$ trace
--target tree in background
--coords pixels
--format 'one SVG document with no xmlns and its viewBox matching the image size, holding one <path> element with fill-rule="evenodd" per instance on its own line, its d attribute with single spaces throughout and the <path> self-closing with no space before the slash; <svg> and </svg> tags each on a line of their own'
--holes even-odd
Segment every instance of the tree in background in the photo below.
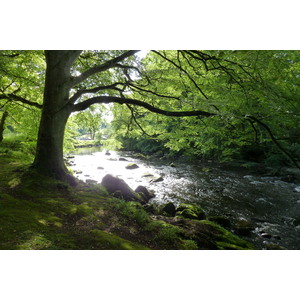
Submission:
<svg viewBox="0 0 300 300">
<path fill-rule="evenodd" d="M 101 126 L 104 121 L 103 118 L 103 114 L 101 110 L 106 109 L 104 108 L 99 109 L 101 108 L 90 107 L 90 108 L 83 112 L 75 115 L 74 118 L 74 122 L 76 122 L 78 129 L 78 131 L 82 134 L 89 133 L 91 139 L 94 140 L 97 132 L 98 132 Z"/>
</svg>

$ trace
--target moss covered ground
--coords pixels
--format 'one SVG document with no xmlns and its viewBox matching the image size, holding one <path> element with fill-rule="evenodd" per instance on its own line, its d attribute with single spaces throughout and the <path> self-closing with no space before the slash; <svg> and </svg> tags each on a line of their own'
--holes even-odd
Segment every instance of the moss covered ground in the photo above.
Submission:
<svg viewBox="0 0 300 300">
<path fill-rule="evenodd" d="M 80 181 L 76 187 L 72 187 L 62 182 L 45 177 L 28 170 L 30 165 L 29 160 L 14 151 L 4 151 L 0 149 L 0 249 L 17 250 L 53 250 L 68 249 L 73 250 L 88 249 L 111 250 L 118 249 L 122 250 L 163 249 L 185 249 L 189 250 L 204 249 L 253 249 L 252 245 L 237 237 L 220 226 L 208 221 L 186 220 L 151 215 L 146 212 L 141 204 L 137 202 L 129 202 L 111 197 L 102 186 L 95 184 L 86 184 Z"/>
</svg>

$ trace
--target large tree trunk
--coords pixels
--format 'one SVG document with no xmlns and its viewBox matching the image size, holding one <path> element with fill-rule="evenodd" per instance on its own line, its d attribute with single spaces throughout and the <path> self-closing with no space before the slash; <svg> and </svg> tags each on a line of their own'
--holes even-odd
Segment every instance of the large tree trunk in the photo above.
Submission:
<svg viewBox="0 0 300 300">
<path fill-rule="evenodd" d="M 63 180 L 67 180 L 71 178 L 64 163 L 63 156 L 63 145 L 65 126 L 71 113 L 71 107 L 68 103 L 70 84 L 70 69 L 73 62 L 76 58 L 75 51 L 49 51 L 45 52 L 47 65 L 43 107 L 39 130 L 36 153 L 35 159 L 32 167 L 40 173 Z"/>
</svg>

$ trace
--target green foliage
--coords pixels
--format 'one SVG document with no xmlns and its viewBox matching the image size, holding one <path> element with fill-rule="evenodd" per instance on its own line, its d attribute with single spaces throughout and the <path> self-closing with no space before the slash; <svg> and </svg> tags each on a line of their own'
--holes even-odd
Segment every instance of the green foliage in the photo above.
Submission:
<svg viewBox="0 0 300 300">
<path fill-rule="evenodd" d="M 198 247 L 197 243 L 193 240 L 183 240 L 183 246 L 182 246 L 184 250 L 197 250 L 198 248 Z"/>
<path fill-rule="evenodd" d="M 16 159 L 21 160 L 26 163 L 29 163 L 33 161 L 35 152 L 36 142 L 27 140 L 26 136 L 23 134 L 11 133 L 7 133 L 9 134 L 5 134 L 4 139 L 0 146 L 0 153 L 5 153 L 5 155 L 13 160 Z"/>
<path fill-rule="evenodd" d="M 103 112 L 105 111 L 105 107 L 103 106 L 97 106 L 97 108 L 94 106 L 83 112 L 76 114 L 72 117 L 74 123 L 76 123 L 78 132 L 82 135 L 83 134 L 89 133 L 91 139 L 94 140 L 96 135 L 96 134 L 100 128 L 101 124 L 104 122 L 102 118 Z"/>
<path fill-rule="evenodd" d="M 116 199 L 116 208 L 118 209 L 122 216 L 129 220 L 137 223 L 138 225 L 143 226 L 148 223 L 150 219 L 149 216 L 143 208 L 141 204 L 137 202 L 127 202 L 123 200 L 118 199 L 117 201 Z"/>
<path fill-rule="evenodd" d="M 181 233 L 182 235 L 182 230 L 179 228 L 175 226 L 164 222 L 160 222 L 161 225 L 157 234 L 155 238 L 158 241 L 169 245 L 175 241 L 178 240 L 178 237 Z"/>
<path fill-rule="evenodd" d="M 146 250 L 147 248 L 143 246 L 136 243 L 134 243 L 119 237 L 113 234 L 98 230 L 97 231 L 96 229 L 91 231 L 91 233 L 94 238 L 94 242 L 98 249 L 102 249 L 115 250 L 113 249 L 122 250 Z"/>
<path fill-rule="evenodd" d="M 300 103 L 297 99 L 300 95 L 299 85 L 300 57 L 299 51 L 202 51 L 215 59 L 205 61 L 197 59 L 197 53 L 192 57 L 183 52 L 169 51 L 160 51 L 165 56 L 183 69 L 179 77 L 177 68 L 158 55 L 151 53 L 143 60 L 144 71 L 151 79 L 151 94 L 136 88 L 130 97 L 137 99 L 142 99 L 155 106 L 163 109 L 175 111 L 203 110 L 218 114 L 209 118 L 195 117 L 174 118 L 152 114 L 143 108 L 135 108 L 132 112 L 125 106 L 114 106 L 114 117 L 113 126 L 117 140 L 122 142 L 125 148 L 137 149 L 146 153 L 167 149 L 181 154 L 206 158 L 216 158 L 224 161 L 242 157 L 245 147 L 264 146 L 266 155 L 260 159 L 266 159 L 274 150 L 273 143 L 269 134 L 260 124 L 248 120 L 246 116 L 251 115 L 263 121 L 270 129 L 279 142 L 299 160 L 298 156 L 289 146 L 293 144 L 299 147 L 299 129 Z M 142 78 L 136 83 L 147 86 L 147 81 Z M 283 154 L 284 164 L 290 164 L 289 159 Z M 271 157 L 266 163 L 276 159 Z M 286 142 L 281 142 L 282 137 Z M 166 100 L 166 96 L 171 97 Z"/>
<path fill-rule="evenodd" d="M 152 51 L 142 60 L 133 55 L 121 61 L 119 65 L 99 71 L 70 89 L 70 97 L 81 94 L 74 102 L 78 104 L 94 96 L 106 97 L 110 96 L 119 98 L 116 104 L 94 104 L 81 113 L 74 113 L 69 120 L 65 134 L 65 151 L 72 151 L 78 135 L 88 134 L 99 142 L 103 137 L 105 146 L 109 148 L 125 148 L 150 153 L 160 152 L 205 158 L 214 158 L 224 161 L 243 157 L 245 148 L 264 147 L 264 156 L 259 160 L 265 160 L 266 165 L 291 165 L 291 158 L 278 147 L 274 150 L 274 138 L 299 162 L 300 101 L 299 79 L 300 65 L 300 52 L 283 50 L 269 51 L 183 51 L 169 50 L 167 51 Z M 46 62 L 43 51 L 26 51 L 0 50 L 0 111 L 8 111 L 8 116 L 4 126 L 23 136 L 22 150 L 34 155 L 40 118 L 40 110 L 15 99 L 7 99 L 4 95 L 11 94 L 17 97 L 27 99 L 34 103 L 42 104 L 44 91 Z M 86 49 L 69 69 L 74 77 L 98 66 L 106 66 L 107 62 L 125 53 L 121 50 L 90 51 Z M 130 104 L 118 105 L 125 99 L 130 98 L 166 111 L 198 111 L 207 112 L 211 116 L 175 117 L 150 113 L 146 108 Z M 112 123 L 108 125 L 107 118 L 111 108 L 114 118 Z M 3 139 L 7 138 L 7 128 Z"/>
</svg>

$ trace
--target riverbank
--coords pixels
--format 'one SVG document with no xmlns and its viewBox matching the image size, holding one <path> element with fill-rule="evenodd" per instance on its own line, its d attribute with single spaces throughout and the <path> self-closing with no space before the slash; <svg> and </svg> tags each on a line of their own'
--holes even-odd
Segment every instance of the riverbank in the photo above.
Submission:
<svg viewBox="0 0 300 300">
<path fill-rule="evenodd" d="M 207 220 L 186 220 L 165 216 L 157 216 L 147 213 L 140 203 L 114 198 L 99 184 L 88 184 L 79 181 L 77 187 L 71 187 L 61 182 L 32 173 L 28 174 L 28 163 L 24 163 L 8 153 L 2 152 L 0 156 L 0 201 L 1 205 L 0 218 L 0 249 L 34 249 L 38 250 L 63 249 L 77 250 L 92 249 L 180 249 L 254 249 L 253 245 L 241 239 L 217 224 Z"/>
</svg>

